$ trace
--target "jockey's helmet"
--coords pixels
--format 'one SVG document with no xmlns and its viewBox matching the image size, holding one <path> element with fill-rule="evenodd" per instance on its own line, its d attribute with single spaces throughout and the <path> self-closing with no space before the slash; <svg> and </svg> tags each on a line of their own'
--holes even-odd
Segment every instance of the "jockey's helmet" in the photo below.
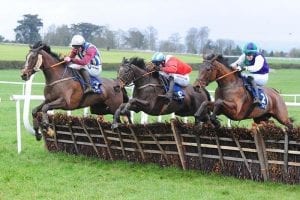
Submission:
<svg viewBox="0 0 300 200">
<path fill-rule="evenodd" d="M 71 41 L 70 45 L 73 46 L 82 46 L 84 44 L 85 40 L 83 37 L 84 36 L 78 35 L 74 35 Z"/>
<path fill-rule="evenodd" d="M 153 62 L 151 63 L 158 64 L 159 64 L 165 61 L 166 57 L 163 53 L 159 52 L 156 52 L 152 57 L 151 61 Z"/>
<path fill-rule="evenodd" d="M 246 44 L 243 49 L 243 53 L 245 53 L 247 55 L 252 55 L 257 53 L 258 51 L 257 45 L 255 43 L 251 42 L 250 42 Z"/>
</svg>

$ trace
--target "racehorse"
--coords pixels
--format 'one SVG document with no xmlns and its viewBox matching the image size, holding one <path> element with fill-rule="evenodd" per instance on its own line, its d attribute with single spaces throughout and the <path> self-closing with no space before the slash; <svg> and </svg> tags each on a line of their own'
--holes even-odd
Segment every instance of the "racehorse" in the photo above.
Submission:
<svg viewBox="0 0 300 200">
<path fill-rule="evenodd" d="M 92 114 L 104 115 L 109 114 L 114 114 L 117 109 L 123 102 L 127 102 L 129 98 L 125 89 L 120 88 L 119 80 L 108 79 L 106 78 L 101 78 L 102 83 L 100 87 L 101 93 L 90 93 L 84 94 L 83 89 L 79 81 L 80 78 L 77 71 L 68 67 L 64 62 L 60 62 L 59 56 L 56 53 L 52 52 L 50 46 L 41 42 L 38 42 L 31 47 L 26 57 L 26 61 L 21 73 L 21 78 L 26 81 L 35 73 L 40 70 L 42 70 L 45 78 L 45 83 L 44 92 L 45 100 L 38 106 L 32 110 L 33 121 L 33 125 L 35 132 L 36 139 L 40 140 L 42 136 L 39 132 L 39 123 L 37 119 L 37 113 L 41 111 L 42 115 L 42 123 L 41 123 L 43 130 L 50 134 L 54 134 L 50 127 L 47 112 L 47 111 L 55 109 L 72 110 L 90 106 L 90 110 Z M 130 112 L 124 113 L 130 121 Z"/>
<path fill-rule="evenodd" d="M 210 102 L 210 96 L 207 90 L 204 88 L 199 91 L 195 91 L 192 85 L 187 85 L 189 86 L 183 88 L 184 97 L 183 101 L 179 101 L 173 100 L 171 102 L 167 103 L 161 98 L 158 96 L 166 93 L 164 87 L 157 71 L 149 70 L 154 66 L 146 66 L 144 59 L 135 57 L 128 59 L 124 58 L 121 64 L 118 72 L 118 76 L 121 82 L 122 81 L 126 87 L 133 82 L 134 88 L 132 97 L 127 103 L 123 103 L 115 113 L 112 127 L 114 128 L 118 127 L 117 122 L 120 114 L 130 111 L 129 110 L 137 112 L 142 111 L 150 115 L 154 115 L 155 116 L 169 114 L 174 112 L 177 116 L 194 116 L 195 112 L 200 106 L 202 102 L 206 101 Z M 204 113 L 196 119 L 197 121 L 206 122 L 209 116 Z M 153 65 L 151 62 L 146 65 Z"/>
<path fill-rule="evenodd" d="M 255 123 L 260 124 L 258 123 L 264 122 L 268 123 L 269 118 L 273 117 L 280 123 L 289 128 L 293 127 L 292 120 L 288 115 L 287 107 L 283 99 L 275 89 L 264 87 L 261 88 L 263 91 L 265 99 L 264 99 L 267 104 L 265 108 L 261 108 L 258 106 L 252 104 L 252 98 L 245 86 L 240 74 L 237 70 L 232 70 L 227 63 L 227 59 L 220 55 L 215 55 L 211 54 L 204 58 L 203 66 L 199 70 L 198 78 L 193 85 L 199 87 L 204 87 L 215 80 L 218 85 L 215 91 L 215 102 L 204 102 L 195 115 L 199 116 L 208 109 L 213 111 L 211 117 L 212 123 L 219 127 L 219 122 L 217 121 L 216 116 L 222 114 L 233 120 L 253 119 Z"/>
</svg>

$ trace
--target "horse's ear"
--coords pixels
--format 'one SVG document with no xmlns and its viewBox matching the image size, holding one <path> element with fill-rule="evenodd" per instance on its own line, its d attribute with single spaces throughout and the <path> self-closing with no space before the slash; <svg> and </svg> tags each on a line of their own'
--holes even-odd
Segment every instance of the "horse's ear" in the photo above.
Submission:
<svg viewBox="0 0 300 200">
<path fill-rule="evenodd" d="M 126 59 L 127 58 L 123 57 L 122 62 L 122 64 L 125 64 Z"/>
<path fill-rule="evenodd" d="M 206 60 L 212 60 L 215 56 L 215 54 L 211 53 L 209 54 L 207 54 L 203 55 L 203 59 Z"/>
</svg>

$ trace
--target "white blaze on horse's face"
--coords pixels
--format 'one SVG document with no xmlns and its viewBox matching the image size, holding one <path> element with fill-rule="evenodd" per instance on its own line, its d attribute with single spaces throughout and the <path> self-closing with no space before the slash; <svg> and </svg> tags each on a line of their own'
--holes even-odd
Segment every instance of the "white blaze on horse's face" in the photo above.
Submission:
<svg viewBox="0 0 300 200">
<path fill-rule="evenodd" d="M 42 64 L 42 55 L 40 54 L 35 53 L 37 52 L 30 52 L 27 56 L 24 68 L 26 70 L 30 70 L 30 67 L 35 72 L 39 71 Z M 30 63 L 33 62 L 35 61 L 34 67 L 31 67 L 34 65 Z M 36 56 L 37 54 L 37 59 L 35 58 Z"/>
</svg>

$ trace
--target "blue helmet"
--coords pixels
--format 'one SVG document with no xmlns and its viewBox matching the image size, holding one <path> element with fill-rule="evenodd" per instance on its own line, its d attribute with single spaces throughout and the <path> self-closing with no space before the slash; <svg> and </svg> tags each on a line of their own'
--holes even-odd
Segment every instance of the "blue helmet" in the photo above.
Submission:
<svg viewBox="0 0 300 200">
<path fill-rule="evenodd" d="M 257 45 L 254 43 L 252 42 L 250 42 L 246 44 L 243 49 L 243 53 L 248 54 L 256 54 L 258 51 Z"/>
<path fill-rule="evenodd" d="M 166 58 L 164 54 L 160 52 L 156 52 L 152 57 L 152 60 L 151 58 L 152 63 L 159 63 L 164 62 Z"/>
</svg>

